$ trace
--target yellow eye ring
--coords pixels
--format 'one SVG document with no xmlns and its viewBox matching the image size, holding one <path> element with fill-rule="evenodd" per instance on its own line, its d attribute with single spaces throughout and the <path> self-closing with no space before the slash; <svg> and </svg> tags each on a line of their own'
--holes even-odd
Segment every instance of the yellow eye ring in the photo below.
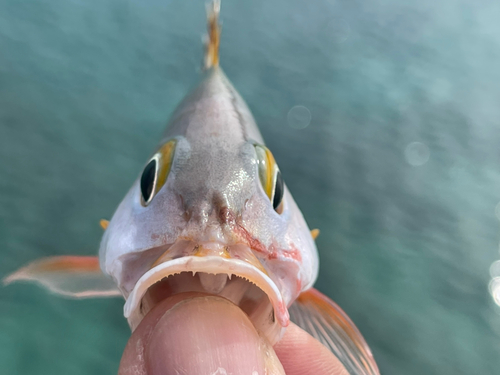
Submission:
<svg viewBox="0 0 500 375">
<path fill-rule="evenodd" d="M 268 148 L 259 144 L 254 144 L 257 156 L 259 178 L 264 191 L 273 205 L 273 207 L 277 212 L 281 214 L 283 209 L 283 203 L 282 203 L 284 191 L 284 185 L 282 177 L 274 157 Z"/>
<path fill-rule="evenodd" d="M 176 145 L 176 140 L 174 139 L 164 143 L 150 160 L 144 169 L 140 180 L 141 200 L 142 206 L 147 206 L 164 185 L 170 172 Z"/>
</svg>

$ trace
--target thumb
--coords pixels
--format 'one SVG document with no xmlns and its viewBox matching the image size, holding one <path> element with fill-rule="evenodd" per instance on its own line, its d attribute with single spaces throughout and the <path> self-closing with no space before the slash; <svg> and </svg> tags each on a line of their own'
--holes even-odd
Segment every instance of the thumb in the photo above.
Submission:
<svg viewBox="0 0 500 375">
<path fill-rule="evenodd" d="M 220 297 L 190 294 L 192 295 L 176 295 L 162 302 L 149 313 L 134 332 L 127 345 L 120 364 L 119 375 L 162 375 L 179 374 L 202 375 L 285 375 L 284 371 L 271 345 L 257 332 L 249 319 L 243 311 L 231 302 Z"/>
</svg>

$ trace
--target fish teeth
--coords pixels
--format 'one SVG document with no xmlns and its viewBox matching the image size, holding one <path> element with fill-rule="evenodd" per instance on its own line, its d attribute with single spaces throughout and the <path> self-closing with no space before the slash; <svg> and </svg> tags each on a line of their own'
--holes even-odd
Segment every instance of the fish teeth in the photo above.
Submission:
<svg viewBox="0 0 500 375">
<path fill-rule="evenodd" d="M 213 294 L 219 294 L 223 290 L 226 285 L 228 279 L 227 274 L 215 274 L 199 273 L 199 277 L 201 284 L 206 291 Z"/>
</svg>

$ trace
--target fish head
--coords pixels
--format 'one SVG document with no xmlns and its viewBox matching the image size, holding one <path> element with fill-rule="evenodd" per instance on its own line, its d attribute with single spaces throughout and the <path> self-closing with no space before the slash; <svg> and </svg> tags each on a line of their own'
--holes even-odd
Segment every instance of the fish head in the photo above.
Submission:
<svg viewBox="0 0 500 375">
<path fill-rule="evenodd" d="M 239 305 L 248 315 L 255 325 L 273 344 L 278 341 L 289 321 L 287 308 L 301 292 L 312 286 L 318 273 L 318 259 L 315 244 L 305 221 L 285 184 L 273 155 L 265 145 L 247 106 L 220 69 L 216 68 L 211 71 L 203 82 L 182 102 L 174 113 L 160 144 L 119 206 L 106 229 L 100 248 L 100 260 L 102 271 L 113 278 L 127 300 L 123 311 L 133 330 L 156 303 L 172 294 L 190 291 L 221 295 Z"/>
</svg>

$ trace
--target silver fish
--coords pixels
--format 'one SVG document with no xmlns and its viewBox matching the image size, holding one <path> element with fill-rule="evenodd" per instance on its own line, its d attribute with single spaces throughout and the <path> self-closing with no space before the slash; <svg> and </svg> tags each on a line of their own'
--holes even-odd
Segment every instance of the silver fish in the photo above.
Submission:
<svg viewBox="0 0 500 375">
<path fill-rule="evenodd" d="M 327 346 L 342 362 L 351 374 L 379 374 L 377 366 L 365 341 L 353 323 L 338 306 L 312 287 L 317 277 L 319 264 L 314 237 L 318 232 L 311 232 L 284 182 L 277 164 L 271 152 L 266 146 L 249 109 L 220 67 L 218 51 L 220 32 L 218 21 L 220 2 L 215 0 L 208 8 L 208 34 L 205 59 L 206 76 L 176 109 L 159 144 L 109 222 L 102 221 L 105 232 L 100 245 L 99 258 L 68 256 L 47 258 L 33 262 L 4 279 L 5 283 L 21 280 L 35 281 L 62 295 L 78 298 L 120 296 L 125 298 L 124 315 L 133 331 L 147 313 L 164 298 L 180 292 L 199 291 L 222 296 L 236 304 L 247 314 L 254 325 L 273 345 L 280 340 L 291 319 Z"/>
</svg>

